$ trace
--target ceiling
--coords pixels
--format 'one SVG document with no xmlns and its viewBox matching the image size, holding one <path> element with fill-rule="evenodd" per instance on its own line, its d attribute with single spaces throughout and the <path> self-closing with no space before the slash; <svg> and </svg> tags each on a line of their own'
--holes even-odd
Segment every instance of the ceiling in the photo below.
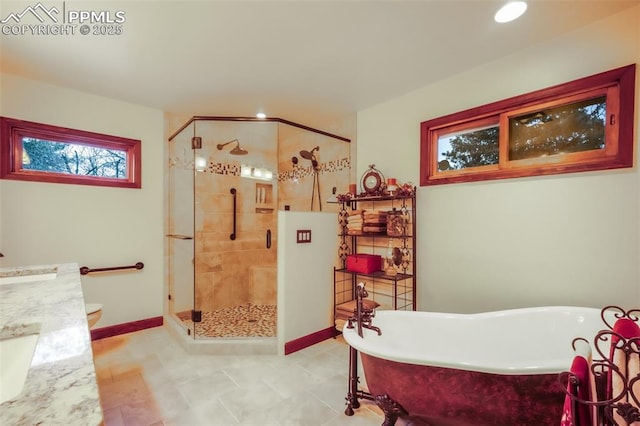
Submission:
<svg viewBox="0 0 640 426">
<path fill-rule="evenodd" d="M 114 19 L 119 9 L 126 18 L 120 35 L 80 35 L 78 28 L 73 35 L 0 35 L 1 71 L 187 116 L 200 115 L 253 116 L 258 112 L 312 126 L 339 119 L 380 102 L 398 96 L 470 68 L 491 61 L 638 4 L 638 0 L 529 0 L 528 12 L 517 21 L 499 25 L 491 19 L 503 1 L 484 0 L 466 1 L 307 1 L 301 0 L 279 1 L 43 1 L 43 6 L 71 10 L 108 11 Z M 0 21 L 12 13 L 19 13 L 37 1 L 2 1 L 0 5 Z"/>
</svg>

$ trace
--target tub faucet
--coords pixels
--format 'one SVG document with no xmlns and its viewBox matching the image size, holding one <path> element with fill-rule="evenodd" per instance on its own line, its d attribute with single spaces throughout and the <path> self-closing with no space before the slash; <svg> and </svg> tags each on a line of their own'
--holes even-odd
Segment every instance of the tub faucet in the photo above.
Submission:
<svg viewBox="0 0 640 426">
<path fill-rule="evenodd" d="M 368 297 L 368 293 L 365 288 L 365 284 L 361 281 L 356 287 L 356 316 L 348 318 L 348 328 L 354 328 L 353 321 L 356 321 L 358 325 L 358 335 L 363 338 L 363 333 L 362 329 L 365 328 L 376 331 L 381 336 L 381 331 L 379 328 L 372 325 L 372 320 L 375 315 L 374 309 L 369 309 L 364 307 L 363 302 L 364 298 Z"/>
</svg>

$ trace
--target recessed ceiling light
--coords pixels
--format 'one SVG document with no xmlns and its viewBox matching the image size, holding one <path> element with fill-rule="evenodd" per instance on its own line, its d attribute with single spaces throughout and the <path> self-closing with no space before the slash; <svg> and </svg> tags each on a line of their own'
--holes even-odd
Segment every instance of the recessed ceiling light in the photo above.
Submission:
<svg viewBox="0 0 640 426">
<path fill-rule="evenodd" d="M 504 23 L 512 21 L 516 19 L 526 12 L 527 6 L 526 2 L 522 1 L 513 1 L 506 4 L 495 13 L 494 20 L 499 23 Z"/>
<path fill-rule="evenodd" d="M 258 119 L 262 119 L 266 118 L 266 114 L 264 113 L 257 113 L 256 116 Z"/>
</svg>

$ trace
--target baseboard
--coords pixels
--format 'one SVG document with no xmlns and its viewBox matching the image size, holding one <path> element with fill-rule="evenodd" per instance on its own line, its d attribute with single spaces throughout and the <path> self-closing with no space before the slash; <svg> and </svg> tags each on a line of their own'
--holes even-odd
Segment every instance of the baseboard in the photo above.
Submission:
<svg viewBox="0 0 640 426">
<path fill-rule="evenodd" d="M 331 327 L 324 329 L 299 338 L 285 343 L 284 348 L 284 354 L 287 355 L 306 348 L 315 344 L 336 336 L 337 334 L 335 327 Z"/>
<path fill-rule="evenodd" d="M 114 336 L 128 333 L 156 327 L 163 325 L 163 317 L 161 316 L 150 318 L 136 321 L 90 330 L 92 341 Z"/>
</svg>

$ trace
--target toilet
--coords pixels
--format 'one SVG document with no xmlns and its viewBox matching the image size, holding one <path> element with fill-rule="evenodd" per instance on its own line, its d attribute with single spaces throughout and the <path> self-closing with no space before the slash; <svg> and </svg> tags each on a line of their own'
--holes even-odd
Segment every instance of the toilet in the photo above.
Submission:
<svg viewBox="0 0 640 426">
<path fill-rule="evenodd" d="M 102 315 L 102 305 L 95 303 L 85 303 L 85 307 L 87 315 L 88 324 L 90 329 L 98 322 Z"/>
</svg>

